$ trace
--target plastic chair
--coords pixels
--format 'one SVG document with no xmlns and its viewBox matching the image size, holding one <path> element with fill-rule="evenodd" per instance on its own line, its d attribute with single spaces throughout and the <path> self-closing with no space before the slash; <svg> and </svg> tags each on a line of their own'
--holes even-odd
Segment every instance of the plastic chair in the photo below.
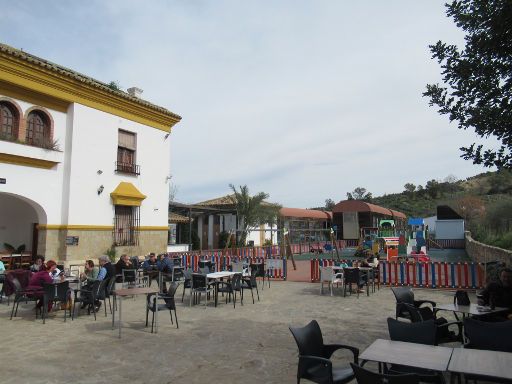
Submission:
<svg viewBox="0 0 512 384">
<path fill-rule="evenodd" d="M 426 321 L 409 323 L 410 322 L 399 321 L 390 317 L 387 320 L 390 339 L 394 341 L 398 341 L 415 343 L 429 345 L 436 345 L 437 337 L 436 338 L 437 328 L 435 321 L 432 319 Z M 418 375 L 421 382 L 434 383 L 444 383 L 444 379 L 441 373 L 430 370 L 405 366 L 397 364 L 392 364 L 387 371 L 394 374 L 402 374 L 413 373 Z"/>
<path fill-rule="evenodd" d="M 146 326 L 148 326 L 149 311 L 153 312 L 152 313 L 152 320 L 151 333 L 153 333 L 154 327 L 154 323 L 155 311 L 169 310 L 172 325 L 174 324 L 172 316 L 172 311 L 174 311 L 174 315 L 176 320 L 176 324 L 177 328 L 179 328 L 177 316 L 176 311 L 176 306 L 174 297 L 178 287 L 180 283 L 176 282 L 172 282 L 166 294 L 154 293 L 147 295 L 146 308 Z M 165 303 L 158 303 L 157 300 L 163 300 Z"/>
<path fill-rule="evenodd" d="M 402 374 L 386 374 L 376 373 L 368 370 L 356 364 L 350 363 L 352 369 L 354 373 L 356 380 L 358 384 L 420 384 L 420 378 L 415 374 L 410 373 Z"/>
<path fill-rule="evenodd" d="M 307 379 L 316 383 L 330 383 L 337 384 L 348 383 L 355 377 L 351 367 L 341 368 L 334 368 L 330 358 L 334 352 L 340 349 L 346 349 L 352 352 L 354 359 L 354 363 L 358 364 L 359 350 L 355 347 L 339 344 L 324 344 L 321 330 L 316 320 L 312 320 L 309 324 L 304 327 L 298 328 L 289 327 L 290 330 L 296 341 L 299 351 L 299 360 L 297 374 L 297 383 L 300 383 L 301 378 Z"/>
<path fill-rule="evenodd" d="M 332 297 L 333 295 L 333 284 L 336 284 L 337 286 L 341 283 L 343 286 L 344 282 L 343 277 L 343 273 L 339 272 L 335 274 L 333 269 L 329 267 L 320 267 L 320 277 L 321 283 L 320 294 L 324 294 L 323 293 L 324 282 L 327 282 L 330 289 L 330 293 Z"/>
<path fill-rule="evenodd" d="M 471 318 L 466 318 L 464 321 L 464 332 L 469 342 L 463 347 L 468 348 L 489 350 L 507 352 L 512 352 L 512 320 L 510 320 L 499 322 L 487 322 L 481 321 Z"/>
<path fill-rule="evenodd" d="M 249 277 L 243 277 L 241 281 L 242 283 L 241 287 L 242 289 L 242 298 L 243 296 L 243 290 L 249 289 L 251 292 L 253 303 L 254 304 L 255 302 L 253 293 L 253 289 L 256 289 L 258 301 L 260 300 L 259 298 L 259 294 L 256 277 L 257 273 L 257 269 L 251 269 L 251 273 Z"/>
<path fill-rule="evenodd" d="M 192 277 L 192 269 L 188 268 L 190 269 L 183 270 L 183 287 L 182 302 L 184 301 L 185 291 L 188 287 L 191 291 Z M 192 296 L 192 292 L 190 292 L 190 296 Z"/>
<path fill-rule="evenodd" d="M 239 292 L 240 294 L 240 301 L 243 306 L 243 291 L 241 285 L 241 274 L 236 274 L 231 277 L 230 281 L 219 281 L 215 284 L 217 284 L 217 295 L 219 292 L 223 293 L 227 293 L 226 300 L 226 305 L 228 302 L 228 297 L 230 300 L 233 295 L 233 307 L 236 308 L 236 293 Z"/>
<path fill-rule="evenodd" d="M 137 273 L 135 269 L 122 269 L 122 282 L 123 288 L 133 287 L 136 286 L 136 281 Z"/>
<path fill-rule="evenodd" d="M 70 298 L 71 292 L 69 288 L 69 281 L 64 281 L 59 283 L 43 283 L 43 289 L 44 293 L 43 298 L 43 305 L 42 312 L 43 324 L 45 324 L 45 321 L 48 310 L 48 305 L 50 302 L 54 303 L 59 302 L 67 304 Z M 68 309 L 70 318 L 71 316 L 71 308 L 66 308 L 64 311 L 64 321 L 66 321 L 67 315 Z"/>
<path fill-rule="evenodd" d="M 15 296 L 10 318 L 12 321 L 13 315 L 16 317 L 19 304 L 22 301 L 29 301 L 36 302 L 43 295 L 43 291 L 37 292 L 39 291 L 26 290 L 17 278 L 10 274 L 8 274 L 4 283 L 4 287 L 8 284 L 13 291 Z M 38 313 L 36 307 L 36 320 Z"/>
<path fill-rule="evenodd" d="M 82 287 L 82 289 L 74 291 L 74 300 L 72 313 L 71 317 L 74 321 L 75 313 L 75 307 L 77 303 L 81 303 L 82 306 L 87 306 L 89 313 L 92 308 L 94 316 L 95 322 L 97 318 L 96 315 L 96 310 L 95 306 L 96 298 L 100 285 L 100 281 L 96 280 L 89 285 Z"/>
<path fill-rule="evenodd" d="M 201 274 L 193 273 L 191 283 L 191 293 L 199 304 L 200 300 L 200 296 L 203 292 L 206 296 L 205 301 L 205 309 L 207 305 L 210 293 L 213 291 L 214 287 L 212 284 L 208 283 L 208 279 L 207 279 L 206 275 Z M 192 298 L 189 305 L 192 306 Z"/>
<path fill-rule="evenodd" d="M 435 301 L 427 300 L 415 300 L 413 290 L 409 287 L 391 287 L 392 292 L 395 296 L 396 302 L 396 318 L 401 317 L 411 320 L 409 311 L 404 308 L 403 304 L 409 304 L 417 308 L 421 308 L 422 316 L 425 319 L 435 318 L 434 312 L 436 305 Z M 424 304 L 428 304 L 432 306 L 432 309 L 428 307 L 422 307 Z"/>
<path fill-rule="evenodd" d="M 352 284 L 355 284 L 357 289 L 357 296 L 359 299 L 359 291 L 360 287 L 366 285 L 367 294 L 369 297 L 369 291 L 368 280 L 364 280 L 361 275 L 361 272 L 359 268 L 344 268 L 343 270 L 344 282 L 343 287 L 344 285 L 344 298 L 346 295 L 346 289 L 348 284 L 350 294 L 352 290 Z"/>
</svg>

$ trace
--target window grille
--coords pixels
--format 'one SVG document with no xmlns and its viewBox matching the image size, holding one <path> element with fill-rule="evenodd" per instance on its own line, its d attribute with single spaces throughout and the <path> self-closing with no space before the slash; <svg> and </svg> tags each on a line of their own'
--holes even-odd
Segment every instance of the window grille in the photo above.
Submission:
<svg viewBox="0 0 512 384">
<path fill-rule="evenodd" d="M 116 246 L 139 245 L 139 236 L 140 220 L 139 207 L 115 205 L 114 230 L 113 235 L 114 239 L 114 243 Z"/>
<path fill-rule="evenodd" d="M 135 133 L 119 130 L 118 133 L 118 147 L 116 167 L 116 171 L 126 173 L 138 175 L 140 174 L 140 167 L 136 163 L 136 137 Z"/>
</svg>

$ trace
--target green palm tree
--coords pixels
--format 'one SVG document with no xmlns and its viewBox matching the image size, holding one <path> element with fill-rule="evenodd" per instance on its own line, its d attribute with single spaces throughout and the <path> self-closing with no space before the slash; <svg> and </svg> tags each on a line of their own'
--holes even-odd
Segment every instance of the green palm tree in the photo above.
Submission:
<svg viewBox="0 0 512 384">
<path fill-rule="evenodd" d="M 238 191 L 233 184 L 228 185 L 234 193 L 232 198 L 237 210 L 238 218 L 242 218 L 240 225 L 240 244 L 245 245 L 249 229 L 268 222 L 272 218 L 276 218 L 280 208 L 280 205 L 267 203 L 264 200 L 269 197 L 268 193 L 260 192 L 253 196 L 250 195 L 247 185 L 240 186 Z M 274 220 L 269 222 L 275 222 Z"/>
</svg>

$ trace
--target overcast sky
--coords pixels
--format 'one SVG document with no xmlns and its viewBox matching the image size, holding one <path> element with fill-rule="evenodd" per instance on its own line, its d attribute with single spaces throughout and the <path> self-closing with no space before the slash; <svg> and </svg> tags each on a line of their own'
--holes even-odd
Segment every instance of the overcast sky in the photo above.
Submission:
<svg viewBox="0 0 512 384">
<path fill-rule="evenodd" d="M 172 131 L 170 139 L 172 181 L 177 189 L 176 201 L 193 203 L 227 194 L 229 184 L 248 185 L 251 194 L 263 191 L 270 194 L 270 200 L 288 207 L 306 208 L 323 205 L 327 197 L 339 202 L 356 187 L 364 187 L 374 195 L 401 192 L 405 183 L 424 184 L 431 179 L 443 179 L 450 174 L 462 179 L 483 172 L 482 168 L 460 158 L 459 147 L 475 142 L 473 131 L 461 131 L 444 116 L 440 116 L 422 95 L 426 84 L 440 81 L 440 66 L 432 59 L 427 46 L 441 40 L 462 45 L 463 35 L 445 14 L 444 0 L 413 1 L 271 0 L 94 1 L 0 0 L 0 41 L 105 82 L 117 81 L 123 89 L 136 86 L 144 90 L 143 97 L 182 116 L 182 120 Z"/>
</svg>

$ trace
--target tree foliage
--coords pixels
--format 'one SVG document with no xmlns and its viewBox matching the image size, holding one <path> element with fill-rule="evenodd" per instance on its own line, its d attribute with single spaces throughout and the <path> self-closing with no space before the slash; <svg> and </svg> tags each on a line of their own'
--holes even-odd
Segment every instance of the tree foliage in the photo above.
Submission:
<svg viewBox="0 0 512 384">
<path fill-rule="evenodd" d="M 264 200 L 270 196 L 266 193 L 260 192 L 253 196 L 250 195 L 247 185 L 240 186 L 238 191 L 233 184 L 228 185 L 232 190 L 234 192 L 233 199 L 236 206 L 238 218 L 241 219 L 240 228 L 241 232 L 240 239 L 240 244 L 245 245 L 247 236 L 251 229 L 261 224 L 268 223 L 272 224 L 276 222 L 280 206 L 276 204 L 265 203 Z"/>
<path fill-rule="evenodd" d="M 512 168 L 512 0 L 453 0 L 450 4 L 446 4 L 448 16 L 453 18 L 457 26 L 465 32 L 465 47 L 460 51 L 457 46 L 439 41 L 430 47 L 433 56 L 441 66 L 445 87 L 435 83 L 427 85 L 427 90 L 423 95 L 429 97 L 431 106 L 436 105 L 440 114 L 449 116 L 450 121 L 456 121 L 459 129 L 474 128 L 477 135 L 483 138 L 496 138 L 499 143 L 499 148 L 487 147 L 473 143 L 467 147 L 461 147 L 462 157 L 467 160 L 472 160 L 474 164 L 482 164 L 487 167 Z"/>
<path fill-rule="evenodd" d="M 347 195 L 347 199 L 350 200 L 358 200 L 371 201 L 372 197 L 372 196 L 371 192 L 367 192 L 366 188 L 360 187 L 356 187 L 352 192 L 348 192 Z"/>
<path fill-rule="evenodd" d="M 328 211 L 332 211 L 333 207 L 337 204 L 331 199 L 329 198 L 325 200 L 325 210 Z"/>
</svg>

